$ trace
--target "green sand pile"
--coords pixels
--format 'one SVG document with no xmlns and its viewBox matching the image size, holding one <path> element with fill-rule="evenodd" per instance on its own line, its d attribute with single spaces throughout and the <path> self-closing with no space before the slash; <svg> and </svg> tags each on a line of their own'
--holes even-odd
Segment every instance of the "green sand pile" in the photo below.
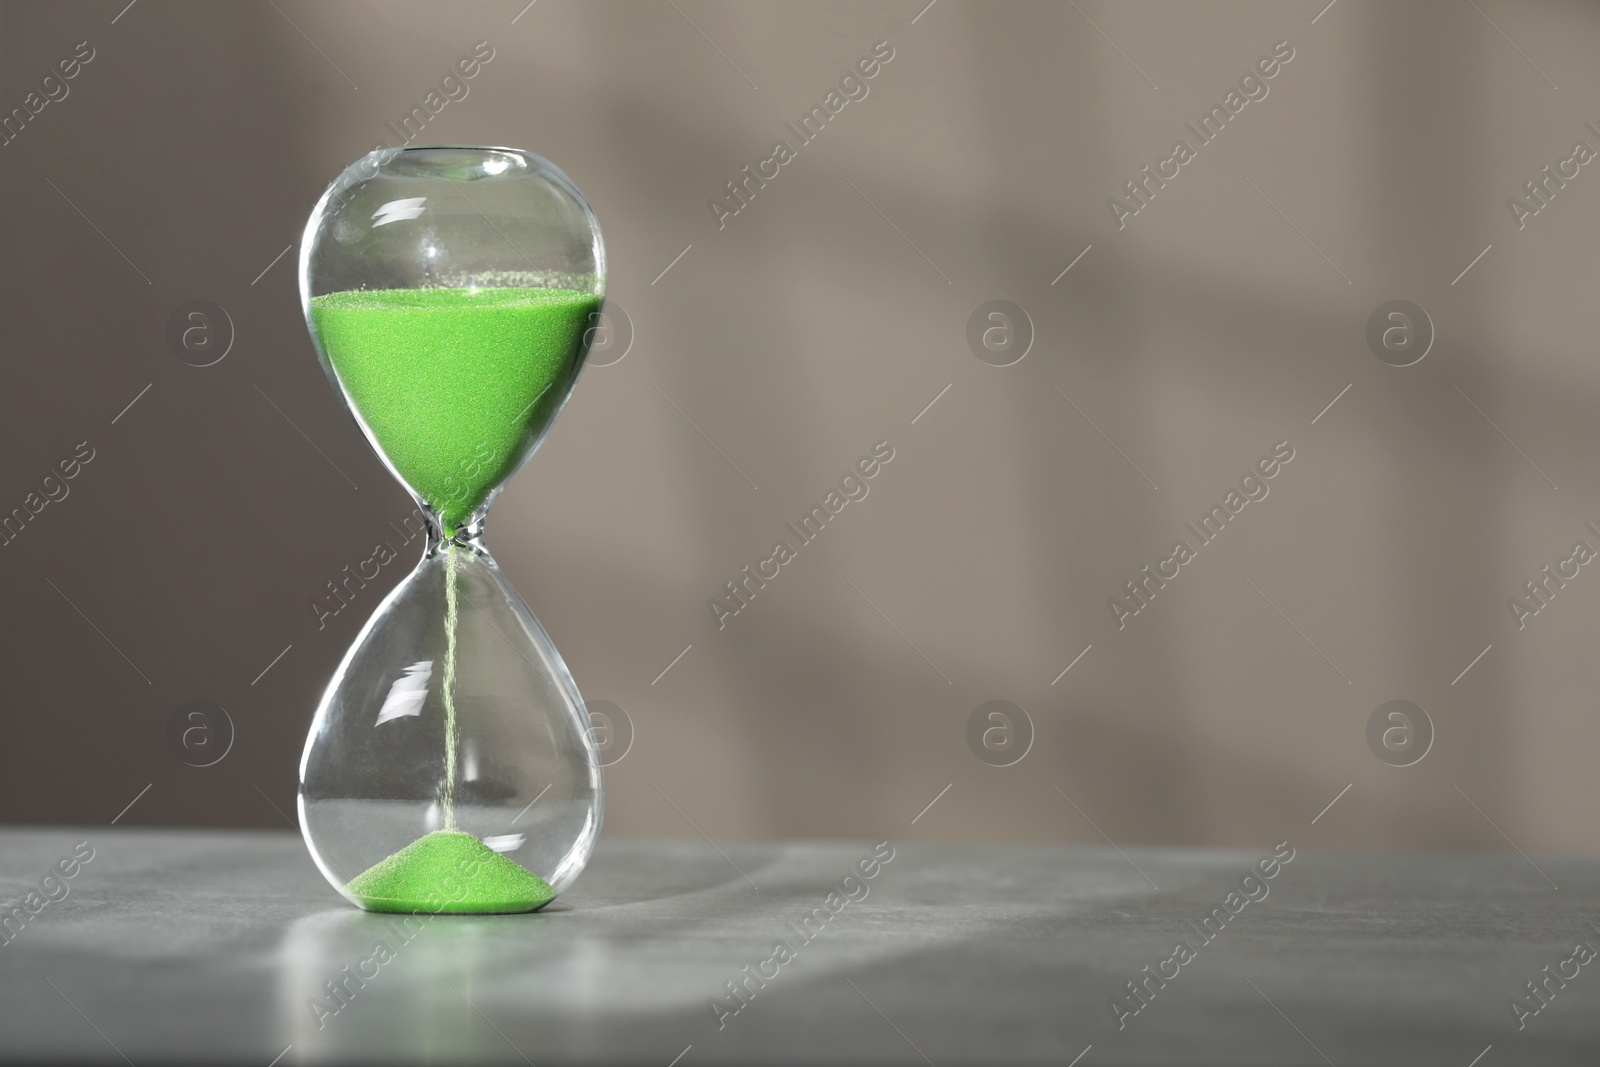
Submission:
<svg viewBox="0 0 1600 1067">
<path fill-rule="evenodd" d="M 532 911 L 550 902 L 557 894 L 547 882 L 494 851 L 468 832 L 440 830 L 426 835 L 368 869 L 349 882 L 345 889 L 371 911 L 389 912 L 508 913 Z"/>
<path fill-rule="evenodd" d="M 508 288 L 339 291 L 311 298 L 311 322 L 347 396 L 396 470 L 439 514 L 448 532 L 468 517 L 522 459 L 531 441 L 543 431 L 570 388 L 586 332 L 603 299 L 587 293 L 562 288 Z"/>
</svg>

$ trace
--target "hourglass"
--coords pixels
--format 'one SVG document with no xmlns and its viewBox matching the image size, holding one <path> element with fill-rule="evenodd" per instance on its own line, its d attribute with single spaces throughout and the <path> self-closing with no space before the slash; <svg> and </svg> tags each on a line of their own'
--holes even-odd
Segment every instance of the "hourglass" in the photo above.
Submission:
<svg viewBox="0 0 1600 1067">
<path fill-rule="evenodd" d="M 301 301 L 325 372 L 391 474 L 409 490 L 427 520 L 427 550 L 414 571 L 377 607 L 336 670 L 316 711 L 300 766 L 298 805 L 304 840 L 325 878 L 352 903 L 375 912 L 523 913 L 544 906 L 576 878 L 591 854 L 603 816 L 600 763 L 581 697 L 557 650 L 482 543 L 485 515 L 501 487 L 538 446 L 571 392 L 605 295 L 604 249 L 596 218 L 579 191 L 557 167 L 530 153 L 504 148 L 429 147 L 377 150 L 345 170 L 325 192 L 308 221 L 299 257 Z"/>
</svg>

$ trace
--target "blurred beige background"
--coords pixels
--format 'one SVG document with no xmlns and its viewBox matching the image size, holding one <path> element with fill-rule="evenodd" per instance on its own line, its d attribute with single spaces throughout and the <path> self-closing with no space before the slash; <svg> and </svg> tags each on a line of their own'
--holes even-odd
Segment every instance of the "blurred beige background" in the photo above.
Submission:
<svg viewBox="0 0 1600 1067">
<path fill-rule="evenodd" d="M 320 632 L 309 604 L 410 510 L 321 377 L 298 310 L 291 245 L 326 182 L 380 140 L 480 41 L 494 57 L 414 142 L 513 144 L 552 158 L 581 186 L 602 219 L 612 297 L 633 323 L 625 359 L 585 370 L 566 414 L 490 515 L 489 544 L 563 653 L 587 698 L 623 708 L 635 736 L 607 774 L 607 834 L 1256 845 L 1284 839 L 1330 848 L 1597 852 L 1600 572 L 1585 566 L 1521 629 L 1507 602 L 1600 525 L 1596 270 L 1600 169 L 1582 165 L 1521 228 L 1506 202 L 1600 136 L 1600 10 L 1580 3 L 1193 3 L 739 5 L 710 3 L 215 4 L 111 1 L 0 6 L 0 104 L 18 107 L 81 41 L 94 58 L 0 150 L 3 508 L 17 506 L 84 440 L 95 458 L 0 551 L 7 743 L 0 747 L 0 818 L 12 822 L 281 826 L 292 815 L 298 754 L 321 686 L 406 557 Z M 708 604 L 880 440 L 895 457 L 800 556 L 720 631 Z M 1107 603 L 1179 539 L 1280 441 L 1294 459 L 1123 628 Z M 758 161 L 880 41 L 894 51 L 868 87 L 721 229 L 707 202 Z M 1293 56 L 1121 229 L 1107 201 L 1159 161 L 1281 41 Z M 165 338 L 169 314 L 195 298 L 223 307 L 236 334 L 226 358 L 204 369 L 179 361 Z M 226 708 L 237 736 L 215 766 L 187 767 L 167 745 L 174 708 L 198 698 Z M 1424 308 L 1435 337 L 1420 363 L 1392 367 L 1368 348 L 1368 317 L 1399 298 Z M 968 318 L 991 299 L 1023 308 L 1035 337 L 1021 362 L 994 367 L 968 348 Z M 1019 763 L 993 767 L 969 748 L 969 718 L 993 699 L 1025 709 L 1033 739 Z M 1421 762 L 1368 745 L 1368 719 L 1391 699 L 1423 708 L 1434 736 Z"/>
</svg>

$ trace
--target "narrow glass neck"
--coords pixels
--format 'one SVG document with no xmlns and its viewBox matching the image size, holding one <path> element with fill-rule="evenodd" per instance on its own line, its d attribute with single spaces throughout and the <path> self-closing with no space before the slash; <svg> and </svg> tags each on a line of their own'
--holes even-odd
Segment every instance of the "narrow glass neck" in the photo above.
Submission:
<svg viewBox="0 0 1600 1067">
<path fill-rule="evenodd" d="M 446 535 L 438 516 L 430 509 L 425 509 L 427 538 L 427 549 L 425 558 L 431 558 L 444 551 L 449 543 L 487 557 L 489 553 L 483 540 L 486 516 L 488 508 L 484 506 L 455 528 L 451 534 Z"/>
</svg>

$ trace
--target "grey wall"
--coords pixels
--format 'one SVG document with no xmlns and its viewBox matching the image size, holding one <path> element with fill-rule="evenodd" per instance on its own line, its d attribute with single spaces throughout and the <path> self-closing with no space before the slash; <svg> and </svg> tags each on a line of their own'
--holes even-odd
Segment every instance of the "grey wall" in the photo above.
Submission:
<svg viewBox="0 0 1600 1067">
<path fill-rule="evenodd" d="M 714 4 L 199 4 L 113 1 L 0 7 L 0 104 L 11 109 L 82 40 L 95 56 L 0 154 L 0 312 L 4 326 L 0 508 L 16 507 L 80 441 L 95 450 L 69 487 L 0 550 L 7 741 L 0 749 L 0 817 L 13 822 L 108 822 L 138 795 L 122 824 L 283 825 L 309 715 L 328 675 L 401 563 L 319 631 L 310 602 L 410 510 L 321 377 L 296 302 L 292 243 L 326 181 L 380 139 L 480 40 L 495 57 L 417 142 L 510 144 L 548 155 L 577 180 L 601 217 L 611 259 L 610 292 L 635 329 L 626 358 L 585 371 L 567 413 L 491 514 L 489 542 L 591 698 L 625 708 L 635 741 L 607 772 L 609 832 L 621 835 L 808 836 L 1260 844 L 1319 812 L 1320 841 L 1335 847 L 1595 852 L 1599 567 L 1584 566 L 1537 614 L 1518 620 L 1507 601 L 1600 527 L 1596 269 L 1600 166 L 1585 166 L 1520 226 L 1506 202 L 1583 140 L 1598 151 L 1600 12 L 1579 3 L 1199 3 L 718 5 Z M 820 537 L 720 631 L 706 602 L 882 440 L 895 457 Z M 814 142 L 721 228 L 707 202 L 778 139 L 880 40 L 895 56 Z M 1121 227 L 1107 201 L 1177 141 L 1282 40 L 1294 58 Z M 203 769 L 181 763 L 166 739 L 174 708 L 195 698 L 224 706 L 237 733 L 226 759 Z M 164 337 L 173 310 L 197 298 L 225 308 L 236 339 L 214 367 L 185 365 Z M 1025 708 L 1034 736 L 1020 763 L 988 766 L 968 747 L 968 719 L 991 699 Z M 1020 363 L 993 367 L 968 348 L 968 319 L 996 298 L 1022 307 L 1035 337 Z M 1433 340 L 1419 363 L 1392 367 L 1368 346 L 1368 318 L 1399 298 L 1424 308 Z M 1211 544 L 1185 530 L 1281 441 L 1294 455 Z M 1424 759 L 1395 752 L 1368 743 L 1368 720 L 1391 699 L 1420 705 L 1435 735 Z M 1197 554 L 1123 627 L 1107 603 L 1182 538 Z"/>
</svg>

